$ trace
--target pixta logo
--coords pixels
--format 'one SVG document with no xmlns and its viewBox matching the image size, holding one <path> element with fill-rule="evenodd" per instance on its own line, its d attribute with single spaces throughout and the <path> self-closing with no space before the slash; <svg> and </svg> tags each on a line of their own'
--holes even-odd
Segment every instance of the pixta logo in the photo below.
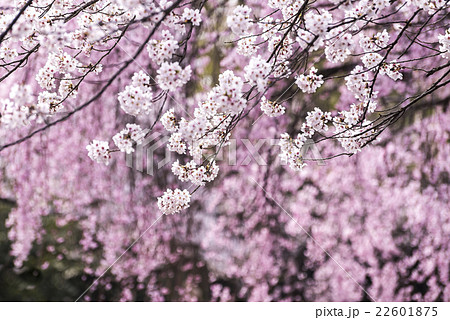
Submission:
<svg viewBox="0 0 450 320">
<path fill-rule="evenodd" d="M 197 164 L 201 164 L 205 159 L 215 160 L 218 164 L 224 163 L 230 166 L 247 166 L 255 163 L 260 166 L 267 166 L 266 159 L 266 154 L 267 148 L 273 148 L 279 153 L 279 139 L 257 139 L 253 140 L 245 139 L 230 139 L 226 147 L 218 148 L 200 153 L 194 153 L 192 158 Z M 155 132 L 148 136 L 148 131 L 144 133 L 145 138 L 142 144 L 135 146 L 136 152 L 126 155 L 126 165 L 140 172 L 144 172 L 150 175 L 154 175 L 155 171 L 167 165 L 172 163 L 175 158 L 176 153 L 170 151 L 167 147 L 167 143 L 170 137 L 161 133 Z M 325 161 L 321 156 L 319 149 L 312 139 L 308 139 L 301 148 L 300 155 L 306 162 L 311 163 L 313 162 L 320 166 L 325 165 Z M 195 141 L 190 143 L 194 150 L 199 147 Z M 237 154 L 238 149 L 244 152 L 238 159 Z M 281 160 L 281 165 L 287 165 L 286 161 Z"/>
<path fill-rule="evenodd" d="M 150 175 L 154 175 L 155 171 L 172 162 L 171 157 L 172 153 L 165 147 L 170 137 L 157 132 L 147 136 L 149 131 L 143 133 L 145 137 L 142 143 L 135 147 L 135 152 L 126 155 L 126 163 L 127 167 L 132 168 L 140 172 L 144 172 Z M 156 156 L 158 152 L 158 157 Z"/>
</svg>

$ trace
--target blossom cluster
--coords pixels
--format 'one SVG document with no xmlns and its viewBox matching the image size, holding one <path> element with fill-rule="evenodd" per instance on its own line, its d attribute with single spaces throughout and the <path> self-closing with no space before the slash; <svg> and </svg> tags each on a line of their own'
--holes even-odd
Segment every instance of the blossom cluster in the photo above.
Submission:
<svg viewBox="0 0 450 320">
<path fill-rule="evenodd" d="M 73 84 L 74 76 L 77 72 L 84 73 L 84 67 L 78 60 L 62 50 L 59 50 L 55 53 L 50 53 L 46 64 L 40 69 L 36 75 L 36 80 L 41 88 L 46 90 L 40 93 L 38 99 L 38 108 L 40 113 L 48 116 L 56 113 L 64 108 L 62 102 L 68 98 L 75 98 L 77 94 L 77 87 Z M 97 73 L 101 71 L 101 65 L 91 70 Z M 59 87 L 57 91 L 53 91 L 56 87 L 56 81 L 59 80 Z"/>
<path fill-rule="evenodd" d="M 367 53 L 361 57 L 361 59 L 364 65 L 367 69 L 372 69 L 376 67 L 382 62 L 383 58 L 380 54 L 371 52 L 369 53 Z"/>
<path fill-rule="evenodd" d="M 214 161 L 205 165 L 198 166 L 196 162 L 193 160 L 182 166 L 177 159 L 172 165 L 172 172 L 182 181 L 189 181 L 193 184 L 199 186 L 204 186 L 207 182 L 211 182 L 218 176 L 219 168 Z"/>
<path fill-rule="evenodd" d="M 440 46 L 439 48 L 441 52 L 441 56 L 446 59 L 449 59 L 450 61 L 450 28 L 446 30 L 445 34 L 441 35 L 438 36 Z"/>
<path fill-rule="evenodd" d="M 199 107 L 199 113 L 207 115 L 226 114 L 234 115 L 242 111 L 247 101 L 242 97 L 244 84 L 242 79 L 234 74 L 231 70 L 227 70 L 219 76 L 219 84 L 209 92 L 207 102 L 203 104 Z M 247 70 L 248 77 L 252 77 L 252 81 L 258 82 L 257 81 L 264 83 L 263 76 L 251 68 Z"/>
<path fill-rule="evenodd" d="M 180 211 L 189 207 L 190 195 L 188 191 L 186 190 L 181 191 L 180 189 L 170 190 L 172 189 L 168 189 L 162 196 L 158 198 L 158 206 L 161 211 L 166 215 L 173 214 L 180 212 Z"/>
<path fill-rule="evenodd" d="M 238 36 L 244 36 L 248 34 L 249 30 L 253 24 L 250 18 L 251 10 L 248 6 L 242 5 L 238 5 L 233 11 L 232 15 L 228 16 L 227 21 L 228 25 L 234 33 Z"/>
<path fill-rule="evenodd" d="M 189 21 L 195 26 L 199 26 L 202 21 L 201 15 L 199 10 L 197 9 L 195 9 L 185 8 L 182 15 L 182 19 L 185 21 Z"/>
<path fill-rule="evenodd" d="M 150 58 L 156 63 L 160 65 L 165 61 L 169 61 L 173 55 L 179 47 L 177 42 L 172 34 L 168 30 L 164 30 L 161 35 L 162 39 L 161 40 L 151 39 L 147 46 L 148 53 Z"/>
<path fill-rule="evenodd" d="M 129 154 L 134 152 L 134 147 L 133 149 L 134 144 L 141 144 L 144 138 L 144 133 L 140 126 L 136 124 L 127 124 L 125 129 L 121 130 L 120 132 L 113 136 L 113 140 L 115 144 L 119 149 L 122 152 Z"/>
<path fill-rule="evenodd" d="M 279 103 L 268 100 L 263 96 L 261 99 L 260 103 L 260 107 L 261 109 L 267 116 L 272 117 L 277 117 L 283 115 L 285 112 L 285 107 L 284 107 L 280 104 Z"/>
<path fill-rule="evenodd" d="M 331 31 L 328 36 L 331 39 L 327 41 L 330 44 L 325 48 L 325 53 L 327 60 L 333 63 L 344 62 L 345 59 L 351 54 L 353 46 L 353 42 L 352 35 L 344 32 L 343 28 L 336 28 Z"/>
<path fill-rule="evenodd" d="M 219 169 L 211 155 L 204 155 L 204 150 L 212 149 L 225 144 L 228 140 L 230 136 L 226 132 L 232 116 L 242 111 L 245 106 L 245 100 L 242 96 L 243 80 L 239 77 L 235 76 L 232 71 L 226 71 L 219 76 L 219 84 L 208 93 L 207 99 L 201 102 L 194 112 L 194 118 L 188 121 L 184 118 L 176 119 L 173 108 L 169 110 L 161 116 L 161 121 L 166 130 L 172 133 L 168 143 L 168 150 L 183 154 L 189 149 L 189 155 L 195 158 L 183 166 L 178 160 L 173 163 L 172 170 L 175 175 L 182 181 L 189 181 L 195 185 L 202 186 L 207 182 L 211 182 L 217 177 Z M 262 75 L 253 68 L 247 70 L 248 77 L 255 81 L 263 81 Z"/>
<path fill-rule="evenodd" d="M 283 133 L 281 137 L 279 144 L 280 148 L 280 158 L 284 161 L 288 163 L 290 168 L 295 171 L 301 171 L 307 164 L 303 161 L 302 148 L 306 140 L 304 135 L 299 134 L 295 140 L 291 138 L 288 133 Z"/>
<path fill-rule="evenodd" d="M 324 83 L 322 75 L 317 75 L 317 71 L 319 71 L 314 67 L 312 66 L 308 75 L 299 75 L 296 79 L 296 83 L 298 87 L 302 90 L 302 92 L 311 94 L 312 93 L 316 92 L 317 89 Z"/>
<path fill-rule="evenodd" d="M 177 130 L 178 128 L 177 121 L 175 115 L 174 108 L 170 108 L 161 118 L 161 122 L 166 130 L 170 132 L 173 132 Z"/>
<path fill-rule="evenodd" d="M 16 84 L 11 87 L 9 95 L 9 99 L 4 99 L 0 100 L 0 124 L 8 128 L 15 128 L 28 125 L 30 121 L 36 119 L 37 115 L 36 109 L 33 104 L 33 99 L 31 85 Z"/>
<path fill-rule="evenodd" d="M 320 109 L 316 107 L 314 110 L 307 113 L 306 122 L 302 124 L 301 131 L 294 140 L 291 138 L 288 133 L 281 134 L 281 139 L 279 145 L 281 147 L 280 156 L 281 159 L 289 164 L 290 168 L 296 171 L 301 171 L 306 165 L 303 158 L 303 151 L 302 149 L 308 139 L 312 138 L 315 132 L 325 133 L 328 129 L 328 124 L 332 119 L 331 112 L 324 112 Z"/>
<path fill-rule="evenodd" d="M 88 151 L 88 155 L 92 160 L 97 162 L 98 163 L 102 163 L 106 165 L 108 165 L 111 159 L 111 157 L 109 145 L 107 141 L 95 140 L 93 140 L 86 148 Z"/>
<path fill-rule="evenodd" d="M 251 86 L 256 85 L 259 92 L 264 92 L 268 84 L 268 77 L 271 70 L 270 64 L 265 61 L 259 56 L 257 57 L 252 57 L 248 65 L 244 67 L 245 73 L 245 78 Z"/>
<path fill-rule="evenodd" d="M 375 95 L 371 90 L 370 85 L 369 74 L 364 71 L 363 66 L 357 65 L 345 79 L 348 90 L 353 93 L 356 99 L 363 101 L 370 98 L 370 97 Z"/>
<path fill-rule="evenodd" d="M 190 66 L 187 66 L 184 68 L 181 67 L 178 62 L 169 63 L 164 61 L 161 66 L 157 71 L 158 75 L 157 74 L 156 80 L 162 90 L 175 91 L 179 88 L 186 84 L 189 80 L 191 76 L 192 71 Z"/>
<path fill-rule="evenodd" d="M 401 64 L 397 63 L 394 59 L 392 62 L 386 63 L 383 64 L 380 69 L 380 74 L 385 74 L 389 77 L 395 81 L 403 79 L 403 75 L 400 71 L 402 68 Z"/>
<path fill-rule="evenodd" d="M 153 94 L 150 85 L 150 77 L 146 73 L 141 70 L 133 75 L 131 84 L 125 87 L 124 91 L 120 92 L 118 96 L 119 103 L 122 110 L 128 114 L 135 116 L 138 116 L 142 114 L 149 114 L 152 109 L 152 102 Z"/>
<path fill-rule="evenodd" d="M 238 44 L 237 52 L 242 55 L 245 56 L 251 56 L 256 53 L 259 48 L 256 44 L 256 37 L 248 36 L 250 37 L 245 37 L 240 39 L 237 44 Z"/>
<path fill-rule="evenodd" d="M 388 45 L 390 37 L 389 34 L 385 28 L 383 31 L 372 35 L 373 36 L 369 36 L 362 34 L 360 35 L 360 39 L 359 43 L 364 52 L 369 52 L 378 51 L 384 49 Z"/>
</svg>

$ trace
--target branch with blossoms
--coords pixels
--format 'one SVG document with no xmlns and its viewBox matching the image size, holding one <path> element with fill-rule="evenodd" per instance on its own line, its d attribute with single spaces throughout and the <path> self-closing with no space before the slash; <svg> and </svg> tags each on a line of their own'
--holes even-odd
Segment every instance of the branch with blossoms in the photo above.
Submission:
<svg viewBox="0 0 450 320">
<path fill-rule="evenodd" d="M 46 124 L 21 138 L 0 147 L 0 151 L 23 142 L 57 124 L 61 123 L 100 98 L 113 82 L 147 49 L 146 67 L 131 76 L 131 80 L 117 96 L 119 108 L 126 114 L 136 118 L 149 117 L 156 111 L 151 126 L 146 128 L 136 123 L 128 123 L 111 138 L 117 148 L 111 149 L 108 141 L 95 139 L 87 147 L 88 155 L 93 161 L 108 165 L 114 153 L 132 153 L 152 131 L 158 121 L 171 134 L 167 148 L 185 158 L 184 164 L 177 159 L 172 165 L 172 172 L 182 182 L 190 182 L 196 190 L 169 189 L 158 200 L 158 206 L 164 214 L 174 214 L 189 206 L 191 195 L 199 188 L 215 180 L 219 172 L 217 157 L 221 149 L 228 145 L 234 131 L 249 117 L 255 117 L 255 126 L 259 117 L 290 117 L 293 103 L 299 98 L 320 104 L 320 93 L 334 92 L 338 101 L 333 107 L 316 107 L 306 112 L 304 122 L 291 133 L 279 132 L 281 157 L 295 171 L 302 171 L 308 163 L 301 151 L 307 140 L 337 142 L 343 151 L 326 158 L 356 154 L 373 142 L 388 128 L 419 102 L 434 94 L 446 100 L 444 89 L 449 84 L 450 30 L 444 21 L 448 14 L 449 1 L 440 0 L 388 1 L 345 1 L 271 0 L 258 4 L 233 6 L 221 3 L 227 13 L 226 28 L 233 35 L 231 41 L 222 41 L 228 45 L 227 53 L 236 58 L 236 63 L 229 63 L 218 77 L 216 86 L 192 97 L 198 105 L 190 119 L 179 117 L 168 101 L 172 94 L 187 90 L 193 77 L 197 57 L 187 54 L 188 48 L 202 41 L 202 32 L 212 33 L 202 22 L 212 10 L 205 1 L 160 1 L 138 1 L 135 6 L 111 1 L 91 1 L 76 5 L 47 1 L 25 2 L 16 14 L 2 15 L 2 67 L 8 71 L 3 79 L 24 66 L 31 56 L 41 50 L 38 44 L 45 39 L 50 43 L 47 63 L 34 76 L 43 91 L 39 93 L 37 105 L 27 84 L 14 86 L 9 99 L 3 99 L 0 111 L 3 126 L 16 127 L 30 124 L 32 119 Z M 107 61 L 121 67 L 107 79 L 98 93 L 60 118 L 49 122 L 49 118 L 66 109 L 62 103 L 75 96 L 82 84 L 88 85 L 88 74 L 102 72 L 100 61 L 109 58 L 130 31 L 150 29 L 147 37 L 136 42 L 138 49 L 126 61 Z M 79 27 L 69 34 L 63 32 L 75 22 Z M 220 24 L 215 33 L 225 32 Z M 18 92 L 29 92 L 19 98 Z M 84 54 L 86 61 L 77 58 Z M 262 111 L 256 115 L 256 106 Z M 403 90 L 407 96 L 401 97 Z"/>
<path fill-rule="evenodd" d="M 48 90 L 40 92 L 36 105 L 31 97 L 30 86 L 26 85 L 15 85 L 10 93 L 10 97 L 15 103 L 8 99 L 3 101 L 2 124 L 13 128 L 30 125 L 34 121 L 41 123 L 66 109 L 62 104 L 68 97 L 75 98 L 79 87 L 90 73 L 99 74 L 102 70 L 101 61 L 112 53 L 128 29 L 128 24 L 125 24 L 125 28 L 116 36 L 105 35 L 105 31 L 103 28 L 96 30 L 102 26 L 98 22 L 90 27 L 95 29 L 97 38 L 100 31 L 103 35 L 99 38 L 106 42 L 115 39 L 114 44 L 109 48 L 95 47 L 93 43 L 104 42 L 99 40 L 91 41 L 83 41 L 81 51 L 89 57 L 92 51 L 97 51 L 102 53 L 101 57 L 94 62 L 82 64 L 70 54 L 59 49 L 57 53 L 50 53 L 46 64 L 36 75 L 36 79 L 42 88 Z M 141 53 L 161 24 L 162 20 L 169 14 L 171 9 L 182 1 L 178 1 L 176 4 L 164 11 L 156 10 L 163 13 L 161 19 L 157 19 L 151 31 L 144 42 L 128 60 L 122 62 L 119 70 L 112 75 L 98 92 L 86 102 L 70 111 L 65 115 L 13 142 L 1 146 L 0 151 L 23 142 L 55 125 L 67 120 L 74 114 L 80 111 L 98 99 L 119 76 Z M 17 100 L 17 93 L 23 90 L 27 93 L 21 96 L 21 100 Z M 73 78 L 69 73 L 78 70 L 81 74 Z M 58 81 L 58 92 L 49 92 L 56 87 Z M 73 86 L 72 80 L 80 80 Z M 84 37 L 88 36 L 87 30 L 84 30 Z M 57 74 L 64 74 L 64 78 L 58 77 Z M 74 37 L 79 41 L 78 32 Z M 74 56 L 80 55 L 79 50 Z M 49 11 L 47 5 L 45 12 Z M 156 12 L 151 15 L 156 17 Z M 132 17 L 129 23 L 133 21 Z"/>
</svg>

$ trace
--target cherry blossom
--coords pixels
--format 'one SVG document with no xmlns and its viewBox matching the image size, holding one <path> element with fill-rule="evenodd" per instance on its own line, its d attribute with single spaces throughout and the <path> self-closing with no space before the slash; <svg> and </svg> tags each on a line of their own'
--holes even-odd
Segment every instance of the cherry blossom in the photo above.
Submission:
<svg viewBox="0 0 450 320">
<path fill-rule="evenodd" d="M 295 82 L 300 89 L 305 93 L 313 93 L 324 83 L 322 75 L 317 75 L 317 71 L 318 71 L 315 67 L 311 67 L 308 75 L 300 75 L 296 78 L 296 82 Z"/>
<path fill-rule="evenodd" d="M 88 156 L 94 161 L 108 165 L 110 160 L 111 160 L 111 156 L 108 141 L 94 140 L 85 148 L 88 150 Z"/>
<path fill-rule="evenodd" d="M 136 124 L 127 124 L 125 129 L 121 130 L 120 132 L 113 136 L 113 140 L 115 144 L 119 149 L 121 151 L 129 154 L 134 152 L 134 147 L 133 149 L 134 144 L 141 144 L 144 138 L 144 134 L 140 126 Z"/>
<path fill-rule="evenodd" d="M 267 78 L 269 74 L 271 69 L 269 64 L 263 60 L 260 56 L 256 57 L 252 57 L 248 65 L 244 68 L 245 72 L 245 78 L 249 83 L 251 85 L 256 85 L 259 92 L 263 92 L 266 88 L 268 83 L 268 78 Z"/>
<path fill-rule="evenodd" d="M 1 198 L 13 205 L 6 222 L 16 272 L 54 270 L 53 260 L 77 265 L 70 279 L 84 279 L 88 292 L 76 294 L 85 300 L 212 301 L 435 301 L 450 300 L 449 270 L 448 125 L 450 29 L 446 23 L 449 2 L 418 0 L 391 2 L 386 0 L 332 1 L 277 0 L 259 1 L 137 1 L 35 1 L 2 1 L 0 19 L 0 80 L 4 89 L 0 94 Z M 132 253 L 117 257 L 133 243 Z"/>
<path fill-rule="evenodd" d="M 166 215 L 170 214 L 174 214 L 179 212 L 183 209 L 189 208 L 190 196 L 189 191 L 185 190 L 176 189 L 174 190 L 168 189 L 162 196 L 158 198 L 158 206 L 161 211 Z"/>
<path fill-rule="evenodd" d="M 440 46 L 439 48 L 442 53 L 441 54 L 442 57 L 446 59 L 450 59 L 450 29 L 447 29 L 445 33 L 446 34 L 440 35 L 438 36 L 439 40 Z"/>
<path fill-rule="evenodd" d="M 178 62 L 171 63 L 163 62 L 161 66 L 158 70 L 158 74 L 156 80 L 163 91 L 164 90 L 174 91 L 178 88 L 186 84 L 189 80 L 191 76 L 191 68 L 192 67 L 188 66 L 183 69 Z"/>
<path fill-rule="evenodd" d="M 261 98 L 260 106 L 261 110 L 268 116 L 271 117 L 277 117 L 283 115 L 285 112 L 285 108 L 281 105 L 275 102 L 268 100 L 264 97 Z"/>
</svg>

